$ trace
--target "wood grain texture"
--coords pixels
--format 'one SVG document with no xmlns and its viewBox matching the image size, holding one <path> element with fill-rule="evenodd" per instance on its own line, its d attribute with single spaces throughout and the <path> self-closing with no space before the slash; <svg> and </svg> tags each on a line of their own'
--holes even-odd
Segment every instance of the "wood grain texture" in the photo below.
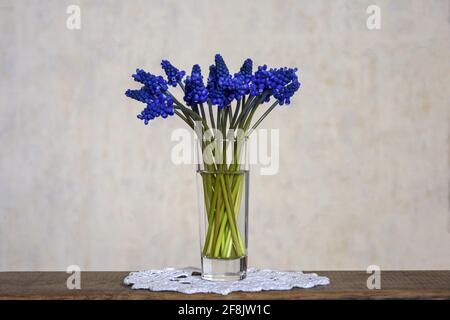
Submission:
<svg viewBox="0 0 450 320">
<path fill-rule="evenodd" d="M 145 290 L 132 290 L 121 282 L 128 272 L 82 272 L 81 277 L 81 290 L 67 290 L 66 281 L 69 275 L 63 272 L 0 272 L 0 300 L 9 299 L 137 299 L 225 299 L 361 299 L 450 299 L 450 271 L 385 271 L 381 273 L 381 290 L 369 290 L 366 286 L 366 282 L 369 275 L 362 271 L 318 271 L 319 274 L 330 278 L 332 284 L 309 289 L 295 289 L 288 291 L 269 291 L 254 293 L 237 292 L 225 296 L 214 294 L 195 294 L 191 295 L 169 292 L 152 292 Z"/>
</svg>

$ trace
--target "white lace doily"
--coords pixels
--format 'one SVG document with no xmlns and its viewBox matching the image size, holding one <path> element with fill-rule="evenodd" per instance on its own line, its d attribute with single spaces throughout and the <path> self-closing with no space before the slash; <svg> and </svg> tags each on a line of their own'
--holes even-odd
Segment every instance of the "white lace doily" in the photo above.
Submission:
<svg viewBox="0 0 450 320">
<path fill-rule="evenodd" d="M 286 272 L 263 269 L 249 268 L 247 272 L 247 277 L 243 280 L 231 282 L 214 282 L 201 279 L 199 270 L 194 268 L 177 269 L 173 268 L 167 268 L 160 270 L 150 270 L 135 272 L 131 272 L 124 280 L 124 284 L 132 286 L 131 289 L 146 289 L 152 291 L 174 291 L 188 294 L 201 293 L 215 293 L 225 295 L 235 291 L 241 291 L 254 292 L 266 290 L 289 290 L 293 288 L 311 288 L 318 285 L 327 285 L 331 282 L 327 277 L 319 276 L 314 273 L 292 272 Z"/>
</svg>

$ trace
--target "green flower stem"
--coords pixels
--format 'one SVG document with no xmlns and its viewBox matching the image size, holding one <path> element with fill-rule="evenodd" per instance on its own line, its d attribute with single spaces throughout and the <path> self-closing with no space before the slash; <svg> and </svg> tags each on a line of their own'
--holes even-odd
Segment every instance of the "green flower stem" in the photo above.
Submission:
<svg viewBox="0 0 450 320">
<path fill-rule="evenodd" d="M 217 247 L 221 245 L 220 232 L 220 227 L 222 224 L 226 215 L 224 214 L 225 206 L 223 199 L 222 192 L 222 186 L 219 184 L 217 191 L 219 195 L 219 199 L 220 201 L 221 202 L 217 203 L 215 214 L 214 223 L 214 231 L 212 243 L 212 252 L 211 252 L 213 255 Z M 216 180 L 220 182 L 220 179 L 217 175 Z"/>
<path fill-rule="evenodd" d="M 237 127 L 242 129 L 244 126 L 247 120 L 248 116 L 259 104 L 259 101 L 262 99 L 259 97 L 250 102 L 251 105 L 244 111 L 244 112 L 239 122 L 237 123 Z"/>
<path fill-rule="evenodd" d="M 205 130 L 209 127 L 208 126 L 205 120 L 200 117 L 199 112 L 197 105 L 192 106 L 192 110 L 183 105 L 182 103 L 178 101 L 178 99 L 168 91 L 165 92 L 170 95 L 175 103 L 176 107 L 173 108 L 178 109 L 179 109 L 185 113 L 190 115 L 193 119 L 197 121 L 201 121 L 203 125 Z"/>
<path fill-rule="evenodd" d="M 202 175 L 203 189 L 203 190 L 207 191 L 202 193 L 204 193 L 204 196 L 205 206 L 208 213 L 210 210 L 210 197 L 208 184 L 207 179 L 207 177 L 203 176 Z"/>
<path fill-rule="evenodd" d="M 187 123 L 187 125 L 193 129 L 194 129 L 194 125 L 191 119 L 187 117 L 178 111 L 176 110 L 174 110 L 174 113 L 178 116 L 186 123 Z"/>
<path fill-rule="evenodd" d="M 222 111 L 222 118 L 221 122 L 222 126 L 221 128 L 222 134 L 222 142 L 222 166 L 226 167 L 227 162 L 226 155 L 227 155 L 226 148 L 227 146 L 226 133 L 227 117 L 229 110 L 228 106 L 225 111 Z"/>
<path fill-rule="evenodd" d="M 191 106 L 193 107 L 192 108 L 193 112 L 200 116 L 200 112 L 199 111 L 198 106 L 199 105 L 195 104 Z"/>
<path fill-rule="evenodd" d="M 182 111 L 192 117 L 193 120 L 197 121 L 201 121 L 204 126 L 205 129 L 208 128 L 208 127 L 205 121 L 196 113 L 188 108 L 184 106 L 176 104 L 178 105 L 174 107 L 174 109 L 178 109 Z"/>
<path fill-rule="evenodd" d="M 218 201 L 218 197 L 220 196 L 220 192 L 219 194 L 218 189 L 220 186 L 219 179 L 215 179 L 215 184 L 213 192 L 213 196 L 209 212 L 208 211 L 209 222 L 212 223 L 211 221 L 213 220 L 214 210 L 216 209 L 216 205 Z"/>
<path fill-rule="evenodd" d="M 227 258 L 245 255 L 246 249 L 237 222 L 240 213 L 243 193 L 244 175 L 240 170 L 239 160 L 244 140 L 241 136 L 235 142 L 231 162 L 227 164 L 227 147 L 228 141 L 225 136 L 227 132 L 227 123 L 230 128 L 238 128 L 243 129 L 245 136 L 249 136 L 252 132 L 276 106 L 276 101 L 248 131 L 257 108 L 262 103 L 269 92 L 264 92 L 261 96 L 244 98 L 238 102 L 235 111 L 230 110 L 231 106 L 217 109 L 217 122 L 214 122 L 214 114 L 210 103 L 208 100 L 209 116 L 212 128 L 221 130 L 224 141 L 215 141 L 216 147 L 211 151 L 214 161 L 212 165 L 205 164 L 206 171 L 204 180 L 205 204 L 208 222 L 208 228 L 202 253 L 210 258 Z M 206 114 L 202 112 L 203 127 L 207 128 L 206 119 Z M 190 118 L 197 120 L 193 114 L 189 113 Z"/>
<path fill-rule="evenodd" d="M 249 106 L 243 115 L 241 121 L 240 119 L 239 127 L 241 128 L 245 128 L 245 124 L 247 123 L 249 116 L 249 114 L 253 115 L 256 109 L 265 99 L 270 93 L 270 91 L 265 91 L 265 92 L 256 98 L 255 98 L 250 102 Z"/>
<path fill-rule="evenodd" d="M 220 198 L 216 208 L 217 209 L 216 212 L 215 216 L 213 220 L 214 220 L 215 229 L 214 230 L 212 247 L 214 248 L 217 246 L 219 234 L 221 219 L 222 221 L 222 216 L 221 211 L 222 213 L 221 207 L 222 207 L 221 203 L 222 201 L 221 199 L 223 198 Z"/>
<path fill-rule="evenodd" d="M 238 215 L 240 211 L 240 205 L 242 197 L 242 175 L 238 175 L 237 178 L 236 188 L 233 189 L 233 195 L 235 198 L 235 205 L 234 209 L 236 214 L 236 220 L 238 217 Z M 226 237 L 224 250 L 223 254 L 225 257 L 229 257 L 231 253 L 231 232 L 228 227 L 226 233 Z M 237 192 L 234 191 L 237 190 Z"/>
<path fill-rule="evenodd" d="M 230 192 L 230 188 L 222 183 L 215 191 L 219 198 L 223 194 L 224 201 L 220 204 L 216 202 L 216 207 L 214 217 L 210 216 L 208 225 L 208 229 L 203 250 L 203 254 L 213 258 L 228 257 L 230 256 L 224 254 L 227 245 L 226 236 L 228 234 L 228 230 L 236 230 L 236 235 L 234 239 L 238 239 L 233 243 L 236 248 L 236 255 L 242 255 L 245 251 L 239 231 L 236 227 L 236 223 L 235 219 L 230 220 L 229 216 L 230 208 L 227 208 L 227 200 L 231 194 L 234 203 L 237 203 L 237 197 L 239 192 L 239 188 L 233 188 L 233 192 Z M 216 181 L 224 182 L 226 178 L 223 173 L 217 173 Z M 240 208 L 236 205 L 233 205 L 235 209 Z M 238 217 L 232 211 L 231 215 Z M 213 207 L 211 204 L 211 211 Z M 235 210 L 235 212 L 240 212 Z"/>
<path fill-rule="evenodd" d="M 230 128 L 233 128 L 239 114 L 241 104 L 241 100 L 240 99 L 237 103 L 237 104 L 234 115 L 230 121 Z M 243 102 L 245 98 L 243 96 Z"/>
<path fill-rule="evenodd" d="M 215 257 L 222 257 L 227 258 L 231 256 L 225 253 L 227 244 L 231 243 L 231 234 L 230 227 L 228 221 L 228 216 L 225 214 L 223 214 L 223 206 L 220 211 L 223 215 L 221 221 L 220 232 L 219 230 L 218 240 L 215 247 L 214 254 Z M 239 193 L 239 189 L 235 188 L 232 193 L 232 197 L 235 203 Z M 242 240 L 240 236 L 239 229 L 237 229 L 238 231 L 239 242 L 242 247 L 245 253 L 245 247 L 243 247 Z M 236 214 L 236 219 L 239 212 L 239 206 L 234 206 Z"/>
<path fill-rule="evenodd" d="M 202 177 L 202 179 L 206 179 L 206 186 L 204 186 L 205 193 L 207 194 L 208 200 L 212 201 L 212 195 L 213 191 L 211 185 L 211 177 L 210 175 L 206 175 L 206 178 Z M 211 168 L 211 165 L 208 164 L 205 164 L 205 166 L 208 171 L 214 168 Z M 202 143 L 202 150 L 205 150 L 205 144 L 203 140 Z"/>
<path fill-rule="evenodd" d="M 224 227 L 227 222 L 227 216 L 224 212 L 224 210 L 227 211 L 226 205 L 229 200 L 229 194 L 228 190 L 224 189 L 225 185 L 221 184 L 219 188 L 221 188 L 223 193 L 224 207 L 220 207 L 215 216 L 215 223 L 216 227 L 213 242 L 213 247 L 214 249 L 213 254 L 216 258 L 220 254 L 220 250 L 223 246 L 223 241 Z M 227 116 L 229 113 L 231 107 L 221 108 L 219 114 L 219 119 L 220 127 L 222 134 L 223 139 L 226 131 L 227 120 Z M 227 141 L 222 139 L 223 140 L 218 142 L 221 143 L 221 149 L 222 162 L 219 166 L 222 171 L 227 167 L 226 153 Z M 220 174 L 218 178 L 222 182 L 224 179 L 223 174 Z M 227 177 L 225 175 L 225 180 Z"/>
<path fill-rule="evenodd" d="M 243 179 L 242 181 L 243 174 L 239 174 L 237 175 L 233 175 L 231 183 L 233 191 L 232 192 L 232 196 L 235 200 L 234 212 L 236 213 L 236 219 L 238 218 L 238 214 L 240 211 L 240 205 L 242 197 L 242 185 Z M 226 229 L 226 231 L 224 251 L 220 254 L 224 257 L 230 257 L 233 253 L 235 249 L 232 245 L 232 241 L 231 229 Z M 234 159 L 233 164 L 230 164 L 230 171 L 235 172 L 237 169 L 237 160 L 239 157 L 240 150 L 242 145 L 242 139 L 238 143 L 239 147 L 235 149 Z M 239 238 L 238 243 L 241 247 L 245 249 L 240 236 L 240 232 L 236 232 Z M 233 254 L 238 255 L 237 252 Z"/>
<path fill-rule="evenodd" d="M 221 128 L 221 124 L 220 122 L 222 110 L 224 108 L 219 108 L 217 109 L 216 120 L 216 129 L 220 129 Z"/>
<path fill-rule="evenodd" d="M 241 121 L 244 116 L 248 110 L 249 110 L 252 103 L 255 98 L 256 97 L 249 97 L 249 98 L 246 103 L 242 106 L 241 111 L 232 128 L 235 129 L 239 126 L 238 125 Z"/>
<path fill-rule="evenodd" d="M 231 242 L 232 237 L 233 227 L 237 222 L 233 220 L 229 221 L 229 211 L 224 207 L 224 203 L 222 202 L 215 214 L 215 218 L 210 220 L 211 222 L 208 227 L 208 231 L 205 242 L 203 253 L 209 256 L 214 257 L 229 257 L 229 254 L 224 254 L 226 246 Z M 233 241 L 233 243 L 236 247 L 239 252 L 239 248 L 241 248 L 239 255 L 241 255 L 245 252 L 245 248 L 243 245 L 241 237 L 237 228 L 235 228 L 236 232 L 236 236 Z M 219 223 L 217 223 L 216 217 L 218 217 Z M 236 209 L 239 209 L 238 206 L 235 206 Z M 227 240 L 228 237 L 231 240 Z"/>
<path fill-rule="evenodd" d="M 250 135 L 258 126 L 267 116 L 278 104 L 278 101 L 275 101 L 256 122 L 249 131 L 247 135 L 250 136 Z"/>
<path fill-rule="evenodd" d="M 208 224 L 207 233 L 203 250 L 203 255 L 206 255 L 210 253 L 211 235 L 213 231 L 214 227 L 214 212 L 218 212 L 217 211 L 218 196 L 220 195 L 218 191 L 219 181 L 220 180 L 216 179 L 213 194 L 213 198 L 211 202 L 211 204 L 209 208 L 207 217 L 208 219 Z"/>
<path fill-rule="evenodd" d="M 209 113 L 211 125 L 211 127 L 215 129 L 216 128 L 215 124 L 213 111 L 211 102 L 209 100 L 207 101 Z"/>
<path fill-rule="evenodd" d="M 177 82 L 182 90 L 183 92 L 184 94 L 185 92 L 185 87 L 183 83 L 181 82 L 183 81 L 177 81 Z"/>
<path fill-rule="evenodd" d="M 215 257 L 220 256 L 220 252 L 224 242 L 224 230 L 227 225 L 227 215 L 223 214 L 222 215 L 220 225 L 220 230 L 218 234 L 218 240 L 215 247 L 214 254 Z"/>
<path fill-rule="evenodd" d="M 201 115 L 204 122 L 206 123 L 207 120 L 206 115 L 204 109 L 203 103 L 201 103 L 200 106 Z"/>
<path fill-rule="evenodd" d="M 236 226 L 236 220 L 240 209 L 241 193 L 242 184 L 238 181 L 242 181 L 242 175 L 235 175 L 233 174 L 230 181 L 226 175 L 226 183 L 222 185 L 222 190 L 224 189 L 224 185 L 228 187 L 226 190 L 226 194 L 231 195 L 231 202 L 235 204 L 229 204 L 234 207 L 235 214 L 228 208 L 224 208 L 222 207 L 220 211 L 215 214 L 224 215 L 221 221 L 221 226 L 218 237 L 215 243 L 214 257 L 219 257 L 228 258 L 233 254 L 236 256 L 242 256 L 245 252 L 245 247 L 242 241 L 239 230 Z M 233 161 L 236 165 L 228 167 L 228 172 L 236 172 L 237 166 L 236 159 L 239 152 L 236 148 Z M 235 219 L 229 219 L 230 212 Z M 226 214 L 222 214 L 224 209 L 226 210 Z M 232 191 L 230 190 L 230 186 L 232 186 Z"/>
<path fill-rule="evenodd" d="M 229 195 L 226 190 L 225 180 L 223 176 L 219 176 L 219 177 L 222 188 L 223 196 L 225 204 L 227 217 L 228 218 L 231 231 L 231 233 L 236 249 L 238 255 L 243 255 L 244 251 L 242 241 L 238 235 L 238 231 L 236 225 L 236 221 L 233 208 L 231 207 L 230 202 Z"/>
<path fill-rule="evenodd" d="M 220 255 L 225 258 L 231 258 L 231 250 L 232 245 L 231 238 L 230 230 L 227 224 L 225 228 L 225 233 L 222 247 L 221 248 Z M 227 252 L 229 252 L 230 250 L 230 253 Z"/>
<path fill-rule="evenodd" d="M 257 106 L 262 102 L 264 101 L 264 100 L 270 92 L 271 91 L 264 91 L 262 94 L 256 97 L 249 97 L 249 98 L 246 103 L 245 107 L 243 107 L 242 111 L 238 119 L 237 120 L 234 128 L 238 127 L 242 128 L 245 122 L 246 118 L 251 110 Z"/>
</svg>

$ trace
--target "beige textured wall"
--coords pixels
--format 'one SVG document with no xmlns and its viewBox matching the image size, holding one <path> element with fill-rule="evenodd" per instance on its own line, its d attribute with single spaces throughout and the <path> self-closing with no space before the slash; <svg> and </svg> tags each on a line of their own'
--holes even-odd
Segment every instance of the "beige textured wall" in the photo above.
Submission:
<svg viewBox="0 0 450 320">
<path fill-rule="evenodd" d="M 247 57 L 252 57 L 256 64 L 299 66 L 303 87 L 291 107 L 281 109 L 263 124 L 267 128 L 280 128 L 280 172 L 274 176 L 252 175 L 250 225 L 250 260 L 252 265 L 288 269 L 361 269 L 375 263 L 385 269 L 450 269 L 450 216 L 449 209 L 450 33 L 449 2 L 445 0 L 383 1 L 260 1 L 47 1 L 1 0 L 0 8 L 0 270 L 37 270 L 64 269 L 71 264 L 78 264 L 84 269 L 120 270 L 168 266 L 199 266 L 198 221 L 193 166 L 174 166 L 170 160 L 170 132 L 183 124 L 179 121 L 156 121 L 146 128 L 135 117 L 141 106 L 123 97 L 124 90 L 133 85 L 129 75 L 138 67 L 158 72 L 160 59 L 165 58 L 186 69 L 198 61 L 205 70 L 217 52 L 221 52 L 233 70 Z M 66 30 L 66 8 L 70 3 L 81 5 L 82 28 L 78 31 Z M 366 8 L 370 3 L 381 6 L 382 30 L 370 31 L 366 28 Z"/>
</svg>

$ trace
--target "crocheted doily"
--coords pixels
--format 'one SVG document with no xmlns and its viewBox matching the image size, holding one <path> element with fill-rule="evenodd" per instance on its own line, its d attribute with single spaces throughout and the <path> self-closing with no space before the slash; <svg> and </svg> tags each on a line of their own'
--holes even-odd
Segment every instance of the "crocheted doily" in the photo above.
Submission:
<svg viewBox="0 0 450 320">
<path fill-rule="evenodd" d="M 201 279 L 199 270 L 194 268 L 174 269 L 176 268 L 167 268 L 160 270 L 150 270 L 135 272 L 131 272 L 124 280 L 124 284 L 131 285 L 131 289 L 146 289 L 152 291 L 174 291 L 187 294 L 202 293 L 215 293 L 225 295 L 235 291 L 239 291 L 254 292 L 266 290 L 289 290 L 293 288 L 310 288 L 320 285 L 327 285 L 331 282 L 327 277 L 319 276 L 314 273 L 292 272 L 287 272 L 265 269 L 249 268 L 247 272 L 247 276 L 244 280 L 229 282 L 214 282 Z"/>
</svg>

